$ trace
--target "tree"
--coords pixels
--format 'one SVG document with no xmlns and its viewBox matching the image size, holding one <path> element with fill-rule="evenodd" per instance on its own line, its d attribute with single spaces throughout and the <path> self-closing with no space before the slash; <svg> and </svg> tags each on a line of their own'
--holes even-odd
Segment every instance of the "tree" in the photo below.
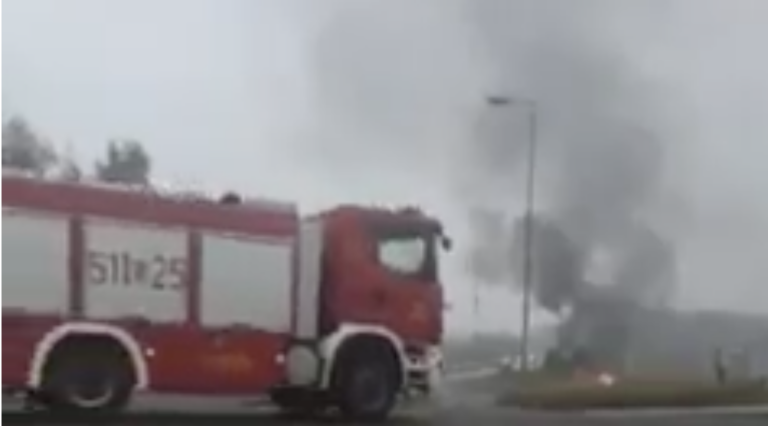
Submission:
<svg viewBox="0 0 768 426">
<path fill-rule="evenodd" d="M 96 170 L 96 174 L 99 179 L 106 182 L 121 183 L 148 184 L 151 170 L 151 158 L 141 143 L 132 139 L 126 140 L 114 140 L 109 142 L 107 149 L 106 160 L 97 162 L 95 166 Z"/>
<path fill-rule="evenodd" d="M 43 175 L 58 162 L 58 156 L 52 145 L 38 136 L 27 122 L 23 118 L 16 116 L 4 122 L 2 131 L 3 167 L 13 167 L 32 172 L 38 175 Z"/>
</svg>

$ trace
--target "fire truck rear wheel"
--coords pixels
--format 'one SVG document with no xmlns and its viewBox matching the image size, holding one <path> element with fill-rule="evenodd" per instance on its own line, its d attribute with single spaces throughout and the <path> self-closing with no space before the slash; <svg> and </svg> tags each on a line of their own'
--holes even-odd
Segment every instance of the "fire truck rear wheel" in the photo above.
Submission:
<svg viewBox="0 0 768 426">
<path fill-rule="evenodd" d="M 378 342 L 374 340 L 355 345 L 343 351 L 337 361 L 338 370 L 334 369 L 334 397 L 343 416 L 353 420 L 368 421 L 378 421 L 386 419 L 394 407 L 399 389 L 398 362 L 393 350 L 386 344 Z"/>
<path fill-rule="evenodd" d="M 119 344 L 103 338 L 75 338 L 70 343 L 65 342 L 52 353 L 44 372 L 40 392 L 48 408 L 57 411 L 64 411 L 82 414 L 114 414 L 125 408 L 130 402 L 135 382 L 135 377 L 129 356 Z"/>
</svg>

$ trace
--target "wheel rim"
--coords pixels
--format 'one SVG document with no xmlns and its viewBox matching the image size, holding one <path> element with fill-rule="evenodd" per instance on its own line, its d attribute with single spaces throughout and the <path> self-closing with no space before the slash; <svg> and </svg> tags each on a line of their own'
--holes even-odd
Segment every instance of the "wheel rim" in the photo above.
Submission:
<svg viewBox="0 0 768 426">
<path fill-rule="evenodd" d="M 359 406 L 366 411 L 374 411 L 386 405 L 389 394 L 389 387 L 385 375 L 379 368 L 369 367 L 360 370 L 355 376 L 352 388 L 354 398 L 359 402 Z"/>
<path fill-rule="evenodd" d="M 111 378 L 99 371 L 84 371 L 66 388 L 66 392 L 69 402 L 77 407 L 88 408 L 94 408 L 106 405 L 111 400 L 115 393 L 114 384 Z"/>
</svg>

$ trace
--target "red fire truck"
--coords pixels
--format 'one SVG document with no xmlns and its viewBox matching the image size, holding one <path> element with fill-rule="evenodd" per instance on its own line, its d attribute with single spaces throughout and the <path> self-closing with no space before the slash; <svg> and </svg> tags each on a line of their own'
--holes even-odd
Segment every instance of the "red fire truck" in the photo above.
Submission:
<svg viewBox="0 0 768 426">
<path fill-rule="evenodd" d="M 283 410 L 304 411 L 335 408 L 350 418 L 371 419 L 387 417 L 402 392 L 430 390 L 442 366 L 441 352 L 443 297 L 438 274 L 438 254 L 451 246 L 438 221 L 413 208 L 394 210 L 343 205 L 312 216 L 300 217 L 296 205 L 240 198 L 233 193 L 219 199 L 104 184 L 71 183 L 34 178 L 3 172 L 3 280 L 3 390 L 28 392 L 48 408 L 90 413 L 116 412 L 127 406 L 137 391 L 208 395 L 266 395 Z"/>
</svg>

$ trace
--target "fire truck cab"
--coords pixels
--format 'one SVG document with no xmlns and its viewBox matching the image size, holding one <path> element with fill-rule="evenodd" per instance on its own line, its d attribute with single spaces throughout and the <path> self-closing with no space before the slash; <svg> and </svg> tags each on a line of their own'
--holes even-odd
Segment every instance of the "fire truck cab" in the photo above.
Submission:
<svg viewBox="0 0 768 426">
<path fill-rule="evenodd" d="M 355 419 L 379 419 L 387 416 L 403 392 L 430 391 L 443 368 L 441 354 L 443 299 L 439 275 L 439 253 L 451 245 L 438 221 L 413 208 L 395 209 L 343 206 L 303 218 L 294 204 L 242 199 L 232 193 L 217 200 L 190 194 L 160 194 L 155 189 L 42 180 L 3 172 L 3 387 L 30 390 L 47 408 L 94 412 L 115 412 L 127 406 L 136 391 L 206 395 L 267 395 L 282 409 L 294 411 L 320 411 L 332 407 Z"/>
</svg>

